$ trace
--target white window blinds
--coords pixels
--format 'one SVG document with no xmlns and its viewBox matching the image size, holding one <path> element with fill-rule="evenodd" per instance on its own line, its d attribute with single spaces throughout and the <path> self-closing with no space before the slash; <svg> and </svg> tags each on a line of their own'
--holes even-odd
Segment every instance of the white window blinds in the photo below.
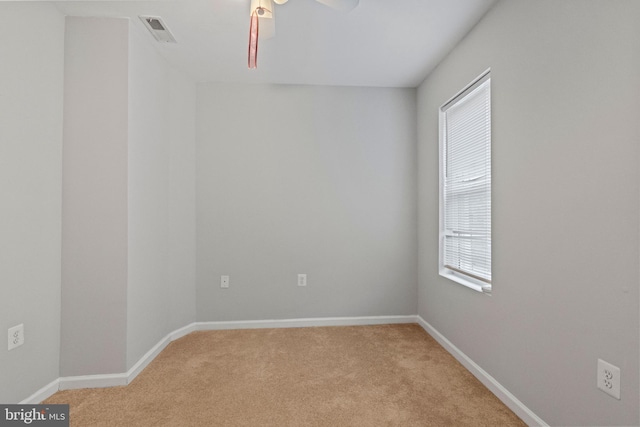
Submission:
<svg viewBox="0 0 640 427">
<path fill-rule="evenodd" d="M 490 76 L 488 72 L 441 108 L 441 153 L 442 157 L 441 170 L 441 267 L 470 278 L 484 290 L 489 290 L 491 281 L 491 113 Z"/>
</svg>

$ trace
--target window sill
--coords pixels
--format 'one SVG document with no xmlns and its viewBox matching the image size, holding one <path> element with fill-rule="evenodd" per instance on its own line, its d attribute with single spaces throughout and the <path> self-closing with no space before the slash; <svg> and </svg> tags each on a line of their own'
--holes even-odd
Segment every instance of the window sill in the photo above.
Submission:
<svg viewBox="0 0 640 427">
<path fill-rule="evenodd" d="M 440 270 L 439 274 L 443 277 L 458 283 L 464 286 L 477 292 L 483 293 L 491 296 L 491 285 L 484 282 L 480 281 L 450 270 L 445 268 Z"/>
</svg>

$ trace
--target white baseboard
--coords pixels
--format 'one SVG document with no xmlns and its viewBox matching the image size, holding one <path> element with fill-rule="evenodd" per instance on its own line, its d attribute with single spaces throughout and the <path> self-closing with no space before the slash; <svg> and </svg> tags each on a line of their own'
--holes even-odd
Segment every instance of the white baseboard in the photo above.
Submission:
<svg viewBox="0 0 640 427">
<path fill-rule="evenodd" d="M 124 373 L 75 376 L 58 378 L 20 403 L 25 404 L 36 404 L 46 399 L 59 390 L 66 390 L 86 388 L 101 388 L 117 386 L 124 386 L 132 382 L 157 356 L 171 342 L 197 330 L 220 330 L 262 328 L 284 328 L 326 326 L 342 326 L 411 323 L 417 323 L 417 316 L 413 315 L 403 316 L 384 316 L 292 319 L 240 321 L 203 322 L 195 322 L 170 333 L 162 339 L 142 357 L 138 361 L 134 366 Z"/>
<path fill-rule="evenodd" d="M 59 390 L 59 378 L 53 381 L 40 389 L 30 396 L 22 401 L 19 402 L 19 404 L 38 404 L 52 395 Z"/>
<path fill-rule="evenodd" d="M 196 330 L 194 322 L 184 327 L 170 333 L 161 340 L 143 356 L 140 359 L 126 374 L 127 378 L 127 384 L 131 383 L 143 369 L 148 366 L 167 345 L 173 341 L 183 337 Z"/>
<path fill-rule="evenodd" d="M 549 427 L 546 423 L 511 393 L 494 378 L 485 371 L 432 326 L 418 315 L 417 322 L 423 329 L 437 341 L 496 396 L 529 426 L 538 426 Z"/>
<path fill-rule="evenodd" d="M 59 390 L 65 390 L 87 388 L 99 388 L 128 385 L 135 379 L 140 372 L 145 369 L 169 343 L 186 335 L 196 330 L 194 322 L 184 327 L 170 333 L 161 340 L 143 356 L 139 359 L 137 363 L 125 373 L 63 377 L 59 379 Z"/>
<path fill-rule="evenodd" d="M 387 324 L 410 323 L 417 323 L 417 315 L 404 315 L 402 316 L 378 316 L 356 317 L 313 318 L 291 319 L 269 320 L 231 321 L 223 321 L 199 322 L 195 323 L 197 330 L 220 330 L 243 329 L 280 328 L 314 327 L 323 326 L 347 326 L 368 325 Z"/>
<path fill-rule="evenodd" d="M 79 376 L 61 377 L 59 380 L 59 390 L 68 390 L 86 388 L 101 388 L 127 385 L 127 373 L 119 373 L 117 374 L 107 374 L 85 375 Z"/>
<path fill-rule="evenodd" d="M 170 343 L 194 331 L 244 329 L 313 327 L 322 326 L 348 326 L 411 323 L 417 323 L 446 349 L 492 392 L 524 421 L 530 426 L 549 426 L 491 376 L 421 317 L 417 315 L 404 315 L 400 316 L 379 316 L 289 319 L 269 320 L 229 321 L 195 322 L 170 333 L 161 340 L 143 356 L 139 359 L 137 363 L 125 373 L 63 377 L 57 379 L 48 384 L 20 403 L 25 404 L 38 404 L 49 397 L 59 390 L 65 390 L 85 388 L 100 388 L 126 385 L 132 382 L 155 358 Z"/>
</svg>

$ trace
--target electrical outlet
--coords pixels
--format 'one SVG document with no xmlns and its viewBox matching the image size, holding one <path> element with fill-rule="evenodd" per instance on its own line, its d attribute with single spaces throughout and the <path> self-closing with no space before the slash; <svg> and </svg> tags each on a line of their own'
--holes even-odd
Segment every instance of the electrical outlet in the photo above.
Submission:
<svg viewBox="0 0 640 427">
<path fill-rule="evenodd" d="M 298 286 L 302 287 L 307 286 L 307 275 L 305 274 L 298 274 Z"/>
<path fill-rule="evenodd" d="M 597 387 L 601 390 L 619 400 L 620 400 L 620 384 L 621 378 L 620 369 L 617 367 L 598 358 L 597 369 Z"/>
<path fill-rule="evenodd" d="M 21 324 L 8 329 L 8 350 L 11 350 L 24 344 L 24 326 L 25 325 Z"/>
<path fill-rule="evenodd" d="M 228 275 L 224 275 L 222 276 L 221 277 L 221 288 L 229 288 L 229 285 L 230 279 Z"/>
</svg>

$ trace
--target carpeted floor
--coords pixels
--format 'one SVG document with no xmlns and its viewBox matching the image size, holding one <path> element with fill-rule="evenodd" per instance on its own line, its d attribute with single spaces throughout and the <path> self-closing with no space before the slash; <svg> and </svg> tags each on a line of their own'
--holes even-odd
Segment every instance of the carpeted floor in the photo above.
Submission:
<svg viewBox="0 0 640 427">
<path fill-rule="evenodd" d="M 170 344 L 130 385 L 123 387 L 61 391 L 48 398 L 45 403 L 70 403 L 71 426 L 492 426 L 525 426 L 523 422 L 490 392 L 417 324 L 219 331 L 194 332 Z"/>
</svg>

